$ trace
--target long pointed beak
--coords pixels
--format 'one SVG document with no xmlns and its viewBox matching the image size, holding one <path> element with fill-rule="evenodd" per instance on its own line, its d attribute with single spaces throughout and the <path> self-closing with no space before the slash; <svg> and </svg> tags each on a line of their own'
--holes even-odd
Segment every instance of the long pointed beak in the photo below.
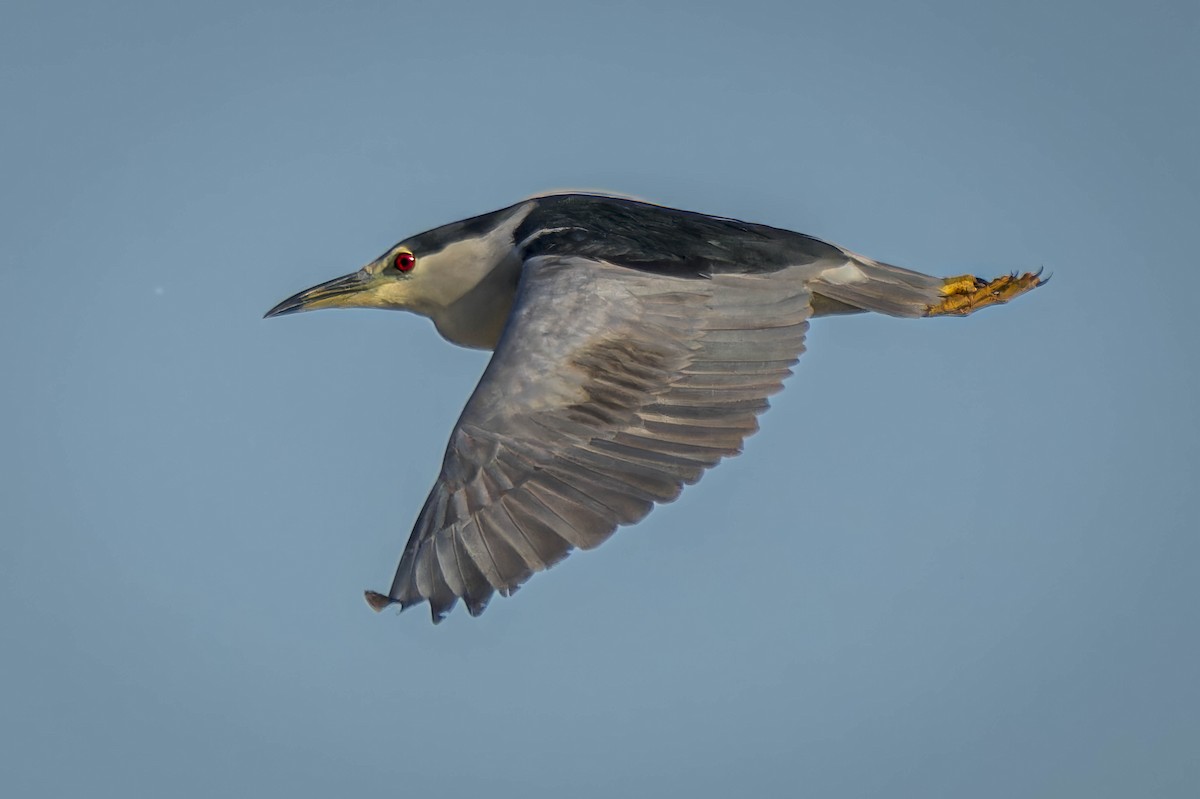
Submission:
<svg viewBox="0 0 1200 799">
<path fill-rule="evenodd" d="M 348 295 L 356 294 L 369 287 L 372 281 L 371 275 L 364 270 L 336 278 L 300 292 L 282 301 L 263 316 L 267 318 L 310 310 L 347 305 Z"/>
</svg>

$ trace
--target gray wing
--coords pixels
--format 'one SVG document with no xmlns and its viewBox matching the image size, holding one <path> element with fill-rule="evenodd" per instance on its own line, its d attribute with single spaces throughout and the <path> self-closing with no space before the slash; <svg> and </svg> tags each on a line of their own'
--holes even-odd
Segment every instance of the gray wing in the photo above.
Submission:
<svg viewBox="0 0 1200 799">
<path fill-rule="evenodd" d="M 768 275 L 717 275 L 707 280 L 688 280 L 645 273 L 579 257 L 548 256 L 531 259 L 524 267 L 512 314 L 490 362 L 453 431 L 438 480 L 420 514 L 387 597 L 368 591 L 368 599 L 376 610 L 394 602 L 406 607 L 428 600 L 436 623 L 462 598 L 473 616 L 482 612 L 495 591 L 508 596 L 532 575 L 564 558 L 573 548 L 590 549 L 607 539 L 619 525 L 640 521 L 657 502 L 669 502 L 722 458 L 740 453 L 744 438 L 757 430 L 756 416 L 768 407 L 766 397 L 778 391 L 804 346 L 811 299 L 804 280 L 812 271 L 786 270 Z"/>
</svg>

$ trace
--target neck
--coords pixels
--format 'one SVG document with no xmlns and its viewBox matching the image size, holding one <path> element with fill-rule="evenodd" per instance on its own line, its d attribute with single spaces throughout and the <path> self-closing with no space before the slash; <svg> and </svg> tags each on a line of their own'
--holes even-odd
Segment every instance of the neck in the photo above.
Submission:
<svg viewBox="0 0 1200 799">
<path fill-rule="evenodd" d="M 494 349 L 511 310 L 521 269 L 521 259 L 514 252 L 467 291 L 449 303 L 426 314 L 433 320 L 440 334 L 452 343 L 469 348 Z"/>
</svg>

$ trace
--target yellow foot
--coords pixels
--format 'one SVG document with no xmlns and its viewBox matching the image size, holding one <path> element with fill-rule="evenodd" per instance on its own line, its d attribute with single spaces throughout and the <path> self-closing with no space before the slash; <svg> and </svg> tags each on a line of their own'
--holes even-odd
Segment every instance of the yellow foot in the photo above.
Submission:
<svg viewBox="0 0 1200 799">
<path fill-rule="evenodd" d="M 927 307 L 925 316 L 966 315 L 984 307 L 1005 303 L 1049 281 L 1041 278 L 1042 269 L 1036 273 L 1026 273 L 1018 277 L 1015 273 L 996 278 L 990 282 L 970 275 L 959 276 L 945 279 L 941 292 L 945 298 L 939 303 Z"/>
<path fill-rule="evenodd" d="M 969 274 L 953 277 L 945 278 L 943 282 L 944 284 L 940 291 L 943 296 L 948 296 L 973 293 L 982 287 L 987 285 L 987 281 Z"/>
</svg>

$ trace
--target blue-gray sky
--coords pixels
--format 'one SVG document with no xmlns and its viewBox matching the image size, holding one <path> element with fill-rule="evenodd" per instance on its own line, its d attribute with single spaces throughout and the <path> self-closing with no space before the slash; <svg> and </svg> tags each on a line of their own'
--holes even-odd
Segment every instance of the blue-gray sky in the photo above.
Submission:
<svg viewBox="0 0 1200 799">
<path fill-rule="evenodd" d="M 1200 6 L 1193 2 L 1018 2 L 998 3 L 276 3 L 6 3 L 0 14 L 0 262 L 3 272 L 0 504 L 0 791 L 9 796 L 547 796 L 807 794 L 832 797 L 1193 796 L 1200 781 L 1200 552 L 1194 503 L 1200 469 L 1194 233 L 1200 214 Z M 455 419 L 487 356 L 451 347 L 415 315 L 329 311 L 263 322 L 261 313 L 291 292 L 356 268 L 404 236 L 560 185 L 611 188 L 674 205 L 799 229 L 885 260 L 940 274 L 1048 268 L 1053 283 L 1014 304 L 964 320 L 822 319 L 813 324 L 807 353 L 743 455 L 596 551 L 578 554 L 473 620 L 460 610 L 435 629 L 424 612 L 371 614 L 360 591 L 386 587 Z"/>
</svg>

